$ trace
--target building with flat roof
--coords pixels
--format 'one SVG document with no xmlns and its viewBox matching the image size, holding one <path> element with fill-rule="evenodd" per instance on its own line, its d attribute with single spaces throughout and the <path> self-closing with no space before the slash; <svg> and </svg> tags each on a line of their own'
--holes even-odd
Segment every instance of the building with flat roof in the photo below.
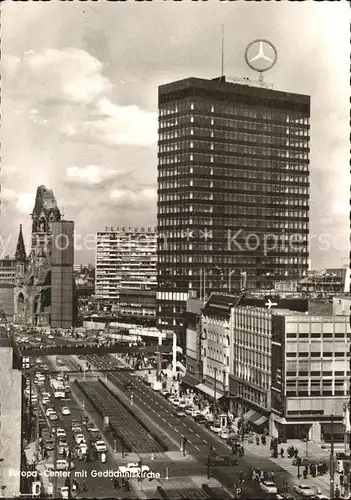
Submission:
<svg viewBox="0 0 351 500">
<path fill-rule="evenodd" d="M 103 302 L 111 304 L 119 305 L 119 295 L 123 282 L 132 281 L 151 283 L 156 283 L 156 229 L 152 227 L 146 228 L 125 227 L 111 228 L 106 227 L 104 231 L 97 232 L 96 264 L 95 269 L 95 294 L 96 298 Z"/>
<path fill-rule="evenodd" d="M 309 200 L 309 138 L 310 97 L 227 81 L 224 76 L 212 80 L 189 78 L 160 86 L 158 100 L 159 116 L 158 169 L 158 271 L 157 310 L 159 325 L 171 327 L 181 335 L 181 343 L 185 345 L 183 313 L 189 290 L 196 290 L 199 297 L 208 296 L 211 291 L 240 291 L 245 273 L 245 289 L 272 289 L 275 281 L 298 279 L 306 275 L 308 266 Z"/>
<path fill-rule="evenodd" d="M 259 433 L 268 428 L 271 435 L 292 438 L 308 438 L 317 441 L 330 439 L 332 417 L 333 415 L 335 439 L 343 439 L 343 409 L 347 399 L 348 379 L 350 375 L 349 359 L 350 337 L 349 315 L 317 315 L 304 311 L 295 311 L 292 298 L 287 304 L 289 308 L 278 307 L 280 303 L 270 301 L 263 307 L 248 297 L 213 293 L 196 314 L 197 329 L 187 326 L 187 372 L 184 381 L 213 398 L 227 398 L 229 409 L 252 424 Z M 296 298 L 296 307 L 301 308 L 301 302 Z M 194 367 L 201 367 L 202 373 L 196 372 Z"/>
</svg>

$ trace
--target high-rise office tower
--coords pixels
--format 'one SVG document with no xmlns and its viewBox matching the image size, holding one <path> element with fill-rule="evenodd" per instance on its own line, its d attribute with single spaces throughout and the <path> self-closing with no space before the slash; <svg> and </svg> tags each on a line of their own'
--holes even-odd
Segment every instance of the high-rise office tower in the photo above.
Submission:
<svg viewBox="0 0 351 500">
<path fill-rule="evenodd" d="M 308 267 L 309 195 L 309 138 L 310 97 L 237 83 L 231 83 L 222 77 L 212 80 L 189 78 L 159 87 L 158 217 L 158 277 L 157 308 L 159 326 L 172 326 L 181 332 L 183 310 L 189 290 L 194 290 L 203 297 L 213 290 L 237 290 L 244 287 L 248 289 L 270 289 L 276 280 L 291 280 L 305 275 Z"/>
</svg>

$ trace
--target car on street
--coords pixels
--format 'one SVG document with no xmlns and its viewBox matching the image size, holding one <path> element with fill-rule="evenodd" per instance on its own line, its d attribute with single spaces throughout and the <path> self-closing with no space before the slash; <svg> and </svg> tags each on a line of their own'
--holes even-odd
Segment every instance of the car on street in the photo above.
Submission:
<svg viewBox="0 0 351 500">
<path fill-rule="evenodd" d="M 272 481 L 264 481 L 260 482 L 260 487 L 265 493 L 272 494 L 277 494 L 278 492 L 277 488 L 274 482 Z"/>
<path fill-rule="evenodd" d="M 295 496 L 289 493 L 280 493 L 275 496 L 276 500 L 296 500 Z"/>
<path fill-rule="evenodd" d="M 82 433 L 83 431 L 81 426 L 75 425 L 71 427 L 71 428 L 73 434 Z"/>
<path fill-rule="evenodd" d="M 92 440 L 96 441 L 101 439 L 101 435 L 99 430 L 95 428 L 94 428 L 92 429 L 91 429 L 90 433 Z"/>
<path fill-rule="evenodd" d="M 229 456 L 225 455 L 210 455 L 206 461 L 205 462 L 206 465 L 209 465 L 214 467 L 217 466 L 234 466 L 238 464 L 238 460 L 232 456 L 230 454 Z"/>
<path fill-rule="evenodd" d="M 181 409 L 180 408 L 177 412 L 176 410 L 175 416 L 178 417 L 185 417 L 186 415 L 185 411 Z"/>
<path fill-rule="evenodd" d="M 220 433 L 222 428 L 221 427 L 219 423 L 211 423 L 210 427 L 209 427 L 211 431 L 217 434 Z"/>
<path fill-rule="evenodd" d="M 58 428 L 56 432 L 56 434 L 57 438 L 66 437 L 66 433 L 64 429 L 60 428 Z"/>
<path fill-rule="evenodd" d="M 107 450 L 107 448 L 105 442 L 101 440 L 99 440 L 95 442 L 95 445 L 96 451 L 101 452 L 106 452 Z"/>
<path fill-rule="evenodd" d="M 181 401 L 180 399 L 176 398 L 175 398 L 172 403 L 173 405 L 178 407 Z"/>
<path fill-rule="evenodd" d="M 230 433 L 228 428 L 222 428 L 220 432 L 219 431 L 219 436 L 220 438 L 225 440 L 227 441 L 229 437 Z"/>
<path fill-rule="evenodd" d="M 163 389 L 162 388 L 161 393 L 164 397 L 166 397 L 171 394 L 167 389 Z"/>
<path fill-rule="evenodd" d="M 125 466 L 121 466 L 117 469 L 123 474 L 123 477 L 129 477 L 134 478 L 132 477 L 137 477 L 142 473 L 146 473 L 150 471 L 150 467 L 142 464 L 140 468 L 139 463 L 129 463 Z"/>
<path fill-rule="evenodd" d="M 41 432 L 41 436 L 43 440 L 50 439 L 51 435 L 51 433 L 49 429 L 47 428 L 43 428 Z"/>
<path fill-rule="evenodd" d="M 307 484 L 299 483 L 294 485 L 294 491 L 304 497 L 311 497 L 316 495 L 315 491 L 309 486 Z"/>
<path fill-rule="evenodd" d="M 186 402 L 183 400 L 182 399 L 179 403 L 178 407 L 182 409 L 185 409 L 187 406 Z"/>
<path fill-rule="evenodd" d="M 49 439 L 44 439 L 44 447 L 49 451 L 54 450 L 55 444 L 54 445 L 54 440 L 51 438 L 47 438 Z"/>
<path fill-rule="evenodd" d="M 61 471 L 63 470 L 74 469 L 74 464 L 72 460 L 70 466 L 69 463 L 67 460 L 63 459 L 58 459 L 56 462 L 56 470 Z"/>
<path fill-rule="evenodd" d="M 125 382 L 124 386 L 126 390 L 132 390 L 134 386 L 133 385 L 131 382 Z"/>
<path fill-rule="evenodd" d="M 59 443 L 58 449 L 58 453 L 60 456 L 65 454 L 69 451 L 69 447 L 68 443 Z"/>
<path fill-rule="evenodd" d="M 94 425 L 92 422 L 88 422 L 86 425 L 86 430 L 89 432 L 96 427 Z"/>
<path fill-rule="evenodd" d="M 67 407 L 62 407 L 61 412 L 63 416 L 71 415 L 69 414 L 71 413 L 69 408 Z"/>
<path fill-rule="evenodd" d="M 199 414 L 193 417 L 195 422 L 200 423 L 198 424 L 202 424 L 206 422 L 206 421 L 205 417 L 201 414 Z"/>
<path fill-rule="evenodd" d="M 51 412 L 48 417 L 50 421 L 54 421 L 58 420 L 58 416 L 56 412 L 54 411 L 55 412 Z"/>
<path fill-rule="evenodd" d="M 82 455 L 86 455 L 88 452 L 88 447 L 86 443 L 80 443 L 78 447 L 78 448 Z"/>
<path fill-rule="evenodd" d="M 50 397 L 48 397 L 44 396 L 42 399 L 42 404 L 45 406 L 51 402 Z"/>
<path fill-rule="evenodd" d="M 80 434 L 80 433 L 74 436 L 75 441 L 78 445 L 82 443 L 86 443 L 86 440 L 84 434 Z"/>
</svg>

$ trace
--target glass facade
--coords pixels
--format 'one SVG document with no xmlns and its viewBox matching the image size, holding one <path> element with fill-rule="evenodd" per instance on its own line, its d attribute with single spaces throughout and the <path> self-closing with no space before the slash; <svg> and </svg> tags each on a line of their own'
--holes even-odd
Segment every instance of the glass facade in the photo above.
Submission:
<svg viewBox="0 0 351 500">
<path fill-rule="evenodd" d="M 309 131 L 310 97 L 215 80 L 205 80 L 191 78 L 159 87 L 158 214 L 158 310 L 159 324 L 181 327 L 184 301 L 189 289 L 199 291 L 201 277 L 206 273 L 206 292 L 230 289 L 234 291 L 240 288 L 240 272 L 245 270 L 247 278 L 246 285 L 249 289 L 271 289 L 274 281 L 295 279 L 306 275 L 308 266 L 309 190 Z"/>
</svg>

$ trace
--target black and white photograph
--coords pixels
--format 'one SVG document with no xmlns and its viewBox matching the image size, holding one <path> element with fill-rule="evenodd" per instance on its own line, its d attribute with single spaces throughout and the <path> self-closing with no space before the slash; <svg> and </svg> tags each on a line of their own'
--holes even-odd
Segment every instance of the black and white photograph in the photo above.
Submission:
<svg viewBox="0 0 351 500">
<path fill-rule="evenodd" d="M 349 1 L 144 0 L 94 0 L 7 1 L 1 4 L 0 330 L 0 498 L 208 500 L 324 500 L 351 499 L 350 223 L 350 8 Z"/>
</svg>

